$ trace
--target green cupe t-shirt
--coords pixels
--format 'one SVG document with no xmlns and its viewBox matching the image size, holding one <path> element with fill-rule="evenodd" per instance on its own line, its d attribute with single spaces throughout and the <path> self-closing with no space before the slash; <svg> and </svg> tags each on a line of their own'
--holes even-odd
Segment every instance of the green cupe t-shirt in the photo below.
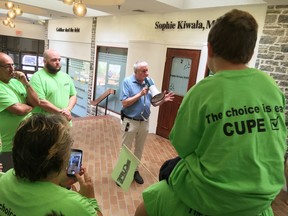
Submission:
<svg viewBox="0 0 288 216">
<path fill-rule="evenodd" d="M 179 198 L 188 206 L 206 215 L 249 216 L 257 215 L 269 207 L 284 184 L 284 156 L 286 148 L 285 101 L 285 96 L 271 77 L 263 72 L 256 69 L 247 68 L 243 70 L 228 71 L 222 71 L 203 80 L 189 91 L 185 97 L 179 109 L 175 123 L 170 135 L 171 142 L 182 159 L 173 171 L 169 180 L 172 189 Z"/>
<path fill-rule="evenodd" d="M 59 215 L 70 216 L 93 216 L 97 215 L 96 210 L 100 209 L 95 199 L 84 197 L 77 192 L 69 190 L 49 182 L 32 182 L 17 179 L 14 173 L 14 169 L 10 169 L 7 173 L 0 175 L 0 215 L 33 216 Z"/>
<path fill-rule="evenodd" d="M 12 141 L 18 127 L 21 122 L 26 118 L 32 114 L 30 113 L 23 115 L 18 115 L 14 114 L 6 109 L 16 103 L 26 103 L 27 92 L 25 88 L 22 83 L 15 79 L 11 79 L 8 84 L 4 83 L 5 82 L 0 81 L 0 131 L 2 143 L 2 150 L 0 144 L 0 152 L 12 152 Z"/>
<path fill-rule="evenodd" d="M 52 74 L 45 71 L 45 69 L 41 69 L 34 74 L 33 75 L 30 82 L 35 91 L 38 95 L 40 100 L 46 100 L 48 101 L 60 109 L 67 108 L 69 101 L 70 97 L 76 95 L 76 90 L 73 81 L 69 75 L 61 71 L 57 72 L 56 74 Z M 37 105 L 32 112 L 35 113 L 42 113 L 47 114 L 47 112 Z"/>
<path fill-rule="evenodd" d="M 285 101 L 285 96 L 271 77 L 263 72 L 255 69 L 248 68 L 243 70 L 228 71 L 222 71 L 201 81 L 189 90 L 182 101 L 169 137 L 172 144 L 181 158 L 169 177 L 168 184 L 163 181 L 147 188 L 143 194 L 145 206 L 149 216 L 192 215 L 227 216 L 267 216 L 273 215 L 271 204 L 284 184 L 284 156 L 286 148 Z"/>
</svg>

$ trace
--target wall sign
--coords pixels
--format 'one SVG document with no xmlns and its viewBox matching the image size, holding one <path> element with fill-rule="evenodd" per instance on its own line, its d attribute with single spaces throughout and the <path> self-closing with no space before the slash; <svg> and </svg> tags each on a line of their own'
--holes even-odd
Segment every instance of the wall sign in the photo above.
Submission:
<svg viewBox="0 0 288 216">
<path fill-rule="evenodd" d="M 80 32 L 80 28 L 70 28 L 72 27 L 68 28 L 57 27 L 56 30 L 56 32 Z"/>
<path fill-rule="evenodd" d="M 202 30 L 209 29 L 211 28 L 215 21 L 216 20 L 208 20 L 204 22 L 202 22 L 198 20 L 194 21 L 196 22 L 180 21 L 175 22 L 171 21 L 167 21 L 163 23 L 162 21 L 162 23 L 158 21 L 155 22 L 155 29 L 161 29 L 162 31 L 170 29 L 198 29 Z"/>
</svg>

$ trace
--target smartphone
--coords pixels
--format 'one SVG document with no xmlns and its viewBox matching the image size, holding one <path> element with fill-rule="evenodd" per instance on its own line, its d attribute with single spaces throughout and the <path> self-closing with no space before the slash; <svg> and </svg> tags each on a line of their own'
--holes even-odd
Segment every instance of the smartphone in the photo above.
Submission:
<svg viewBox="0 0 288 216">
<path fill-rule="evenodd" d="M 70 159 L 69 159 L 67 171 L 67 176 L 71 177 L 75 177 L 75 173 L 79 173 L 81 168 L 82 162 L 83 153 L 82 150 L 78 149 L 71 149 Z"/>
</svg>

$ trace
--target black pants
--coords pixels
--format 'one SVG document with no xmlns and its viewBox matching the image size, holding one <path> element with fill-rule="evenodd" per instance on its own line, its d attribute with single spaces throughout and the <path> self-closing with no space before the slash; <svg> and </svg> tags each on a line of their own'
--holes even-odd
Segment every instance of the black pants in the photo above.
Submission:
<svg viewBox="0 0 288 216">
<path fill-rule="evenodd" d="M 169 184 L 168 180 L 171 173 L 177 164 L 181 159 L 178 155 L 177 157 L 168 160 L 164 162 L 160 169 L 159 174 L 159 181 L 163 180 L 165 179 L 168 185 L 170 185 Z M 190 209 L 189 214 L 193 214 L 195 216 L 204 216 L 204 215 L 200 213 L 195 210 Z"/>
<path fill-rule="evenodd" d="M 12 157 L 12 152 L 0 152 L 0 163 L 2 163 L 3 167 L 3 172 L 5 172 L 14 167 L 14 165 Z"/>
<path fill-rule="evenodd" d="M 181 159 L 178 155 L 177 157 L 176 157 L 172 159 L 170 159 L 164 162 L 160 169 L 159 174 L 159 181 L 163 180 L 165 179 L 169 185 L 168 180 L 170 175 L 174 168 Z"/>
</svg>

